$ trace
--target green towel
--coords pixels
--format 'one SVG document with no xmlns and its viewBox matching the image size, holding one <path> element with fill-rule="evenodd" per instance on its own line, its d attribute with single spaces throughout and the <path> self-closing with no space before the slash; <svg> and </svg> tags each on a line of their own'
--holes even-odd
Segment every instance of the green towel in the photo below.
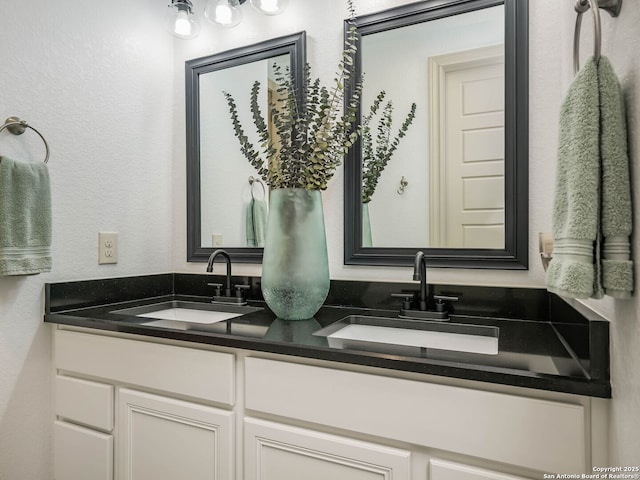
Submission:
<svg viewBox="0 0 640 480">
<path fill-rule="evenodd" d="M 623 96 L 619 82 L 608 59 L 601 57 L 598 66 L 599 80 L 601 133 L 600 138 L 602 178 L 602 199 L 601 230 L 603 239 L 602 252 L 602 285 L 606 294 L 616 298 L 630 298 L 634 289 L 633 274 L 633 263 L 630 259 L 631 252 L 630 237 L 633 227 L 629 160 L 627 150 L 627 130 Z"/>
<path fill-rule="evenodd" d="M 16 162 L 5 157 L 0 157 L 0 275 L 25 275 L 51 271 L 51 203 L 49 174 L 46 166 L 43 162 L 31 163 Z"/>
<path fill-rule="evenodd" d="M 604 293 L 621 298 L 629 297 L 633 289 L 632 263 L 629 259 L 630 250 L 629 237 L 632 229 L 628 158 L 626 152 L 626 130 L 620 87 L 607 58 L 601 58 L 598 66 L 591 57 L 575 78 L 562 104 L 560 118 L 560 134 L 553 217 L 554 248 L 546 279 L 548 291 L 572 298 L 601 298 Z"/>
<path fill-rule="evenodd" d="M 264 199 L 258 199 L 252 198 L 247 207 L 246 224 L 246 228 L 247 246 L 252 247 L 264 247 L 266 232 L 266 227 L 268 212 L 267 204 Z"/>
</svg>

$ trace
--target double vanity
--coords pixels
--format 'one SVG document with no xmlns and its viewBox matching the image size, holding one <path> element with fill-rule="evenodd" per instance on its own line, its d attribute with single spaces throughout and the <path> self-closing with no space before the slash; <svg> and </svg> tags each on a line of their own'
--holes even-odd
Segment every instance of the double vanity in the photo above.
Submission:
<svg viewBox="0 0 640 480">
<path fill-rule="evenodd" d="M 233 278 L 233 284 L 245 284 L 246 305 L 212 302 L 211 279 L 223 284 L 224 277 L 179 273 L 48 284 L 45 321 L 55 323 L 56 413 L 56 478 L 129 479 L 147 478 L 168 479 L 181 467 L 184 478 L 293 479 L 296 471 L 317 472 L 319 478 L 472 479 L 534 479 L 545 473 L 590 472 L 593 465 L 606 464 L 604 405 L 611 393 L 608 372 L 608 322 L 541 289 L 446 286 L 433 286 L 434 295 L 459 298 L 449 306 L 447 322 L 400 318 L 403 297 L 412 295 L 418 284 L 333 281 L 327 302 L 313 319 L 287 322 L 275 318 L 261 298 L 259 278 Z"/>
</svg>

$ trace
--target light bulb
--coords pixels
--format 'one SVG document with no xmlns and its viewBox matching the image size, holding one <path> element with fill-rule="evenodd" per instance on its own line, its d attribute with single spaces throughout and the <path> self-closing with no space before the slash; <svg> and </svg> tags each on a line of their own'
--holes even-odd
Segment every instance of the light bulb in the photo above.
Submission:
<svg viewBox="0 0 640 480">
<path fill-rule="evenodd" d="M 272 13 L 277 11 L 278 9 L 278 4 L 277 0 L 262 0 L 261 4 L 261 8 L 264 12 L 268 13 Z"/>
<path fill-rule="evenodd" d="M 207 20 L 227 28 L 233 27 L 239 24 L 242 19 L 242 14 L 238 0 L 208 0 L 204 13 Z"/>
<path fill-rule="evenodd" d="M 276 15 L 281 13 L 285 10 L 288 0 L 251 0 L 251 4 L 258 10 L 262 13 L 268 15 Z"/>
<path fill-rule="evenodd" d="M 188 14 L 184 11 L 179 11 L 177 15 L 176 14 L 176 19 L 174 25 L 174 31 L 177 35 L 182 36 L 190 36 L 192 28 L 190 23 L 188 20 Z"/>
<path fill-rule="evenodd" d="M 166 18 L 166 27 L 171 34 L 182 39 L 190 39 L 194 38 L 199 34 L 200 26 L 193 11 L 193 5 L 191 0 L 172 0 L 168 8 Z"/>
<path fill-rule="evenodd" d="M 219 5 L 216 7 L 215 16 L 216 22 L 223 24 L 227 24 L 231 23 L 232 17 L 232 13 L 229 7 L 225 5 Z"/>
</svg>

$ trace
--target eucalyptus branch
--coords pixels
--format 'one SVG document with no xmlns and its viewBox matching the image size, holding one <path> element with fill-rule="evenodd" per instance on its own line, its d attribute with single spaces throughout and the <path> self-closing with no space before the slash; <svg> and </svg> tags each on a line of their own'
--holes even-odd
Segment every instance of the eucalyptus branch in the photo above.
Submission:
<svg viewBox="0 0 640 480">
<path fill-rule="evenodd" d="M 262 179 L 272 188 L 300 188 L 324 190 L 345 155 L 356 141 L 362 129 L 355 127 L 362 91 L 362 78 L 358 79 L 349 97 L 345 99 L 345 86 L 353 82 L 352 73 L 357 45 L 357 37 L 353 0 L 347 0 L 349 15 L 345 47 L 330 89 L 321 85 L 320 79 L 312 80 L 310 64 L 305 65 L 301 82 L 296 86 L 288 68 L 274 65 L 274 80 L 277 86 L 275 100 L 269 100 L 268 123 L 260 110 L 259 102 L 260 82 L 255 82 L 251 92 L 251 113 L 261 146 L 260 150 L 253 146 L 246 135 L 238 118 L 237 106 L 232 95 L 225 92 L 235 134 L 240 143 L 242 153 L 257 170 Z"/>
<path fill-rule="evenodd" d="M 381 91 L 376 97 L 363 121 L 361 126 L 362 130 L 361 140 L 362 144 L 362 203 L 368 203 L 374 193 L 380 178 L 381 174 L 397 149 L 401 139 L 405 136 L 408 129 L 415 117 L 416 104 L 412 103 L 410 111 L 407 115 L 394 138 L 390 142 L 393 121 L 392 117 L 394 108 L 392 101 L 387 101 L 382 110 L 377 126 L 376 144 L 375 149 L 370 124 L 376 116 L 386 95 L 386 91 Z"/>
</svg>

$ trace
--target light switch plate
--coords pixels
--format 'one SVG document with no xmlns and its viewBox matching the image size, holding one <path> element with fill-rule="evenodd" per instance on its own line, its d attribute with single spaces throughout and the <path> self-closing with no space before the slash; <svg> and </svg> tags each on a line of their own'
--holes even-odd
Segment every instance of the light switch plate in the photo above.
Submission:
<svg viewBox="0 0 640 480">
<path fill-rule="evenodd" d="M 223 246 L 223 235 L 214 233 L 213 235 L 212 233 L 212 243 L 213 247 L 218 247 Z"/>
<path fill-rule="evenodd" d="M 117 263 L 118 251 L 118 240 L 116 232 L 99 232 L 98 264 L 113 264 Z"/>
</svg>

